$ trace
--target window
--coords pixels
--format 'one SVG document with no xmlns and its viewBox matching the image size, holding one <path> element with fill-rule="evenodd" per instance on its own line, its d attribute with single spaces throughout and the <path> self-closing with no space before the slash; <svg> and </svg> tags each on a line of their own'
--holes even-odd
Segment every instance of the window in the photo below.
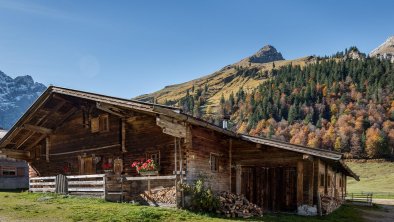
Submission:
<svg viewBox="0 0 394 222">
<path fill-rule="evenodd" d="M 219 155 L 211 153 L 210 158 L 210 167 L 212 172 L 218 172 L 219 170 Z"/>
<path fill-rule="evenodd" d="M 99 120 L 99 128 L 100 132 L 108 132 L 109 130 L 109 119 L 107 114 L 103 115 L 100 115 Z"/>
<path fill-rule="evenodd" d="M 146 152 L 146 159 L 151 159 L 158 165 L 160 165 L 160 151 L 154 151 L 152 152 Z"/>
<path fill-rule="evenodd" d="M 320 186 L 324 186 L 324 181 L 325 183 L 324 178 L 324 174 L 320 174 Z"/>
<path fill-rule="evenodd" d="M 92 118 L 91 121 L 91 131 L 92 133 L 103 132 L 108 132 L 109 130 L 109 119 L 107 114 L 103 114 L 98 117 Z"/>
<path fill-rule="evenodd" d="M 327 186 L 330 187 L 331 177 L 329 174 L 327 177 Z"/>
<path fill-rule="evenodd" d="M 7 176 L 16 176 L 16 174 L 17 172 L 15 167 L 2 167 L 1 170 L 2 170 L 2 174 L 0 175 Z"/>
<path fill-rule="evenodd" d="M 339 178 L 339 187 L 342 187 L 342 178 Z"/>
</svg>

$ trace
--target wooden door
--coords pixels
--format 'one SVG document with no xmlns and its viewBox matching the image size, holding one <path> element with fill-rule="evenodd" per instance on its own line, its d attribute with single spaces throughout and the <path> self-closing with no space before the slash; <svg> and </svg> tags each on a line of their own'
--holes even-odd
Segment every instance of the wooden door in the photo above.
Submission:
<svg viewBox="0 0 394 222">
<path fill-rule="evenodd" d="M 242 167 L 242 171 L 241 178 L 242 182 L 241 183 L 241 192 L 249 201 L 253 202 L 254 196 L 254 177 L 253 168 L 251 167 Z"/>
<path fill-rule="evenodd" d="M 293 167 L 242 167 L 241 181 L 241 192 L 251 202 L 263 207 L 263 211 L 292 211 L 296 210 L 296 169 Z"/>
<path fill-rule="evenodd" d="M 81 157 L 81 163 L 80 170 L 80 174 L 94 174 L 96 173 L 96 169 L 94 164 L 93 163 L 93 157 Z"/>
</svg>

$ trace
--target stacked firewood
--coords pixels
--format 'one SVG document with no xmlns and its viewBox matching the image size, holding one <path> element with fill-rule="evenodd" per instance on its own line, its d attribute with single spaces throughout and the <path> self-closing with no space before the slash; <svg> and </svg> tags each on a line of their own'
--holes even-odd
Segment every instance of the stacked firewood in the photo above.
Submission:
<svg viewBox="0 0 394 222">
<path fill-rule="evenodd" d="M 328 214 L 332 212 L 340 206 L 341 206 L 342 202 L 344 202 L 340 199 L 335 197 L 332 197 L 328 195 L 322 195 L 321 198 L 321 203 L 322 211 L 326 214 Z"/>
<path fill-rule="evenodd" d="M 171 204 L 176 204 L 176 192 L 175 187 L 171 187 L 165 188 L 161 186 L 162 187 L 157 187 L 153 189 L 152 188 L 150 192 L 146 191 L 137 195 L 132 196 L 131 199 L 138 202 L 143 203 L 150 203 Z"/>
<path fill-rule="evenodd" d="M 218 197 L 219 197 L 220 204 L 219 211 L 227 217 L 241 217 L 246 218 L 254 216 L 263 216 L 263 209 L 258 206 L 254 204 L 249 202 L 243 195 L 239 195 L 228 192 L 221 192 Z"/>
</svg>

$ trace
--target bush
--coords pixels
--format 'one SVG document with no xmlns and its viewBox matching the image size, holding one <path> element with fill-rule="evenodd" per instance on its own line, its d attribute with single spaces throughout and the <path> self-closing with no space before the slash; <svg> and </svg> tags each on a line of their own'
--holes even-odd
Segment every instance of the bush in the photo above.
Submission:
<svg viewBox="0 0 394 222">
<path fill-rule="evenodd" d="M 193 211 L 206 212 L 215 212 L 218 208 L 220 203 L 218 198 L 212 191 L 209 187 L 205 185 L 205 182 L 203 178 L 199 178 L 192 184 L 191 185 L 187 184 L 182 184 L 181 187 L 184 191 L 186 195 L 190 195 L 191 197 L 191 201 L 189 204 L 188 208 Z"/>
</svg>

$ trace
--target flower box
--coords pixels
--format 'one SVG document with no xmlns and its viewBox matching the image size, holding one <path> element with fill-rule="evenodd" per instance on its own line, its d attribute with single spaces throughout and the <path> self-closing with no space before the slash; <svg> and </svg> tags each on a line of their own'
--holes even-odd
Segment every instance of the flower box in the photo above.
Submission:
<svg viewBox="0 0 394 222">
<path fill-rule="evenodd" d="M 158 171 L 140 171 L 139 174 L 143 176 L 147 176 L 158 175 Z"/>
<path fill-rule="evenodd" d="M 105 169 L 104 172 L 107 173 L 112 173 L 114 171 L 111 169 Z"/>
</svg>

